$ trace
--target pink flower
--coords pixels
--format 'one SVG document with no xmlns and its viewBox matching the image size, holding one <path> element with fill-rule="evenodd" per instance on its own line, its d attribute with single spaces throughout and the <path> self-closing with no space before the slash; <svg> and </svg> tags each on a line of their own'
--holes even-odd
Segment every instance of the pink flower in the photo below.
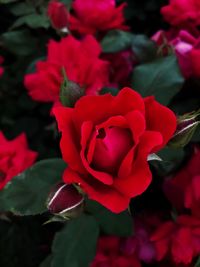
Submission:
<svg viewBox="0 0 200 267">
<path fill-rule="evenodd" d="M 162 50 L 164 55 L 167 55 L 169 51 L 167 50 L 171 47 L 173 48 L 176 54 L 181 71 L 185 78 L 188 78 L 192 76 L 196 77 L 200 77 L 200 65 L 199 61 L 200 57 L 200 39 L 194 36 L 188 32 L 184 30 L 177 31 L 172 29 L 169 32 L 159 31 L 151 38 L 157 43 L 157 45 L 161 47 L 162 45 L 163 50 Z"/>
<path fill-rule="evenodd" d="M 15 176 L 22 172 L 27 168 L 31 166 L 35 161 L 37 156 L 37 153 L 33 151 L 28 148 L 27 140 L 25 134 L 22 134 L 10 141 L 5 138 L 2 132 L 0 132 L 0 189 L 1 189 Z"/>
<path fill-rule="evenodd" d="M 75 31 L 81 34 L 94 34 L 100 31 L 106 31 L 114 29 L 119 29 L 126 30 L 129 28 L 124 25 L 125 20 L 123 12 L 126 5 L 125 2 L 118 7 L 116 7 L 115 0 L 83 0 L 85 1 L 79 0 L 75 0 L 72 6 L 75 14 L 70 16 L 70 30 Z"/>
</svg>

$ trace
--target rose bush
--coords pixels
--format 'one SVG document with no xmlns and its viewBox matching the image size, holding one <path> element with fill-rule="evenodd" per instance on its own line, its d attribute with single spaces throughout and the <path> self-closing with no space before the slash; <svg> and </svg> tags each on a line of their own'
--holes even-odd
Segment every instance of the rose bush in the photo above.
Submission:
<svg viewBox="0 0 200 267">
<path fill-rule="evenodd" d="M 114 212 L 121 212 L 127 208 L 131 197 L 135 197 L 145 191 L 151 182 L 151 172 L 148 165 L 147 159 L 148 155 L 155 153 L 165 145 L 172 136 L 176 128 L 176 118 L 173 112 L 164 106 L 160 105 L 153 97 L 148 97 L 144 99 L 137 93 L 129 88 L 123 88 L 115 98 L 109 94 L 101 96 L 92 96 L 82 97 L 76 104 L 74 108 L 60 107 L 53 109 L 55 114 L 59 129 L 62 133 L 61 144 L 61 149 L 64 159 L 68 165 L 63 178 L 66 183 L 78 183 L 89 196 Z"/>
</svg>

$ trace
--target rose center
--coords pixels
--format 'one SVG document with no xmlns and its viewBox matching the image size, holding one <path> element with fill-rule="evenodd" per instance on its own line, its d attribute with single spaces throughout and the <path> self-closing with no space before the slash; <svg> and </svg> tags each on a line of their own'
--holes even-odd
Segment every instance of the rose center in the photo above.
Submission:
<svg viewBox="0 0 200 267">
<path fill-rule="evenodd" d="M 104 129 L 102 128 L 98 130 L 98 134 L 96 138 L 96 142 L 94 152 L 92 163 L 92 167 L 96 169 L 96 170 L 103 171 L 110 173 L 117 173 L 117 172 L 122 161 L 126 155 L 133 145 L 134 141 L 133 143 L 132 135 L 129 129 L 122 128 L 116 127 L 111 127 Z"/>
</svg>

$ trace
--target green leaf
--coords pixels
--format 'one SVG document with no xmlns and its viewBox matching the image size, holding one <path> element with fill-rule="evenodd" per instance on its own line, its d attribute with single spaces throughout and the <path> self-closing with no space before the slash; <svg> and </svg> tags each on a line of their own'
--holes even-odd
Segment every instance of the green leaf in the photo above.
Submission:
<svg viewBox="0 0 200 267">
<path fill-rule="evenodd" d="M 199 257 L 196 262 L 194 266 L 195 267 L 200 267 L 200 257 Z"/>
<path fill-rule="evenodd" d="M 121 51 L 126 49 L 131 46 L 132 38 L 132 34 L 129 32 L 122 31 L 118 30 L 112 30 L 114 31 L 109 31 L 107 35 L 105 36 L 101 42 L 101 44 L 103 52 L 108 53 L 113 53 Z"/>
<path fill-rule="evenodd" d="M 52 267 L 58 267 L 62 266 L 73 267 L 88 267 L 90 263 L 93 259 L 95 255 L 96 249 L 96 244 L 99 233 L 99 229 L 96 220 L 91 216 L 83 215 L 76 219 L 70 221 L 60 232 L 56 234 L 53 244 L 52 249 Z"/>
<path fill-rule="evenodd" d="M 156 44 L 146 36 L 141 34 L 137 34 L 139 35 L 133 35 L 132 42 L 132 49 L 139 62 L 148 62 L 153 60 L 156 58 L 157 52 Z"/>
<path fill-rule="evenodd" d="M 86 203 L 86 211 L 93 215 L 96 219 L 99 225 L 101 230 L 106 234 L 109 235 L 113 235 L 125 237 L 131 235 L 133 231 L 133 221 L 128 211 L 125 211 L 119 214 L 117 214 L 113 213 L 96 202 L 95 201 L 87 200 Z"/>
<path fill-rule="evenodd" d="M 132 87 L 136 90 L 143 96 L 154 95 L 159 102 L 165 105 L 168 105 L 171 99 L 176 95 L 183 85 L 184 79 L 180 72 L 176 57 L 175 55 L 171 55 L 166 57 L 158 59 L 150 63 L 140 65 L 134 69 L 133 76 L 133 80 Z"/>
<path fill-rule="evenodd" d="M 0 4 L 7 4 L 19 1 L 20 0 L 0 0 Z"/>
<path fill-rule="evenodd" d="M 173 148 L 165 147 L 165 148 L 158 152 L 158 156 L 162 158 L 162 161 L 158 161 L 153 163 L 157 165 L 158 165 L 158 171 L 162 177 L 166 175 L 175 169 L 179 167 L 183 160 L 185 155 L 183 148 Z"/>
<path fill-rule="evenodd" d="M 72 4 L 72 0 L 63 0 L 59 1 L 65 4 L 66 5 L 67 5 L 68 8 L 70 8 Z"/>
<path fill-rule="evenodd" d="M 10 12 L 16 16 L 21 16 L 26 14 L 30 14 L 34 12 L 35 12 L 35 10 L 34 6 L 29 3 L 25 2 L 23 3 L 17 3 L 13 5 L 10 9 Z"/>
<path fill-rule="evenodd" d="M 7 32 L 2 35 L 2 40 L 6 49 L 15 54 L 21 56 L 26 56 L 34 52 L 37 48 L 37 40 L 32 36 L 28 30 L 24 30 L 20 31 L 13 31 Z"/>
<path fill-rule="evenodd" d="M 29 27 L 34 29 L 39 28 L 43 28 L 47 29 L 50 25 L 49 19 L 48 19 L 46 15 L 42 14 L 29 14 L 18 18 L 12 26 L 11 28 L 13 29 L 25 25 L 29 26 Z"/>
<path fill-rule="evenodd" d="M 46 205 L 46 201 L 50 190 L 53 185 L 57 182 L 61 180 L 62 174 L 66 166 L 62 159 L 54 158 L 56 159 L 51 159 L 43 160 L 38 162 L 30 168 L 25 171 L 12 179 L 0 193 L 0 210 L 6 211 L 10 211 L 22 215 L 33 215 L 42 213 L 47 210 Z"/>
</svg>

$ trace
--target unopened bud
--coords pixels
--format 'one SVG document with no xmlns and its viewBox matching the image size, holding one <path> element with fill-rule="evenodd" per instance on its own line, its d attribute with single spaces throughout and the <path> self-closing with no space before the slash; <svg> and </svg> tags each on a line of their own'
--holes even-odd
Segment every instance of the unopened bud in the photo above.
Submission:
<svg viewBox="0 0 200 267">
<path fill-rule="evenodd" d="M 47 205 L 48 209 L 51 213 L 62 217 L 68 219 L 77 217 L 82 213 L 84 204 L 84 199 L 83 195 L 79 192 L 78 191 L 75 186 L 71 184 L 59 183 L 54 187 L 50 193 L 47 201 Z"/>
<path fill-rule="evenodd" d="M 63 67 L 62 71 L 63 75 L 63 81 L 61 85 L 60 94 L 60 100 L 63 105 L 69 107 L 73 107 L 77 100 L 82 96 L 83 96 L 83 91 L 81 87 L 76 83 L 72 81 L 68 80 L 67 76 L 66 75 L 65 69 Z"/>
<path fill-rule="evenodd" d="M 179 117 L 178 119 L 176 132 L 175 133 L 169 143 L 169 146 L 174 147 L 183 147 L 188 144 L 192 137 L 196 129 L 200 122 L 197 118 L 199 115 L 200 114 L 198 110 L 197 112 L 195 112 L 189 113 Z"/>
<path fill-rule="evenodd" d="M 48 4 L 48 8 L 47 12 L 48 16 L 50 19 L 52 26 L 57 30 L 63 31 L 67 31 L 69 19 L 69 14 L 67 9 L 65 5 L 57 0 L 53 0 Z"/>
</svg>

